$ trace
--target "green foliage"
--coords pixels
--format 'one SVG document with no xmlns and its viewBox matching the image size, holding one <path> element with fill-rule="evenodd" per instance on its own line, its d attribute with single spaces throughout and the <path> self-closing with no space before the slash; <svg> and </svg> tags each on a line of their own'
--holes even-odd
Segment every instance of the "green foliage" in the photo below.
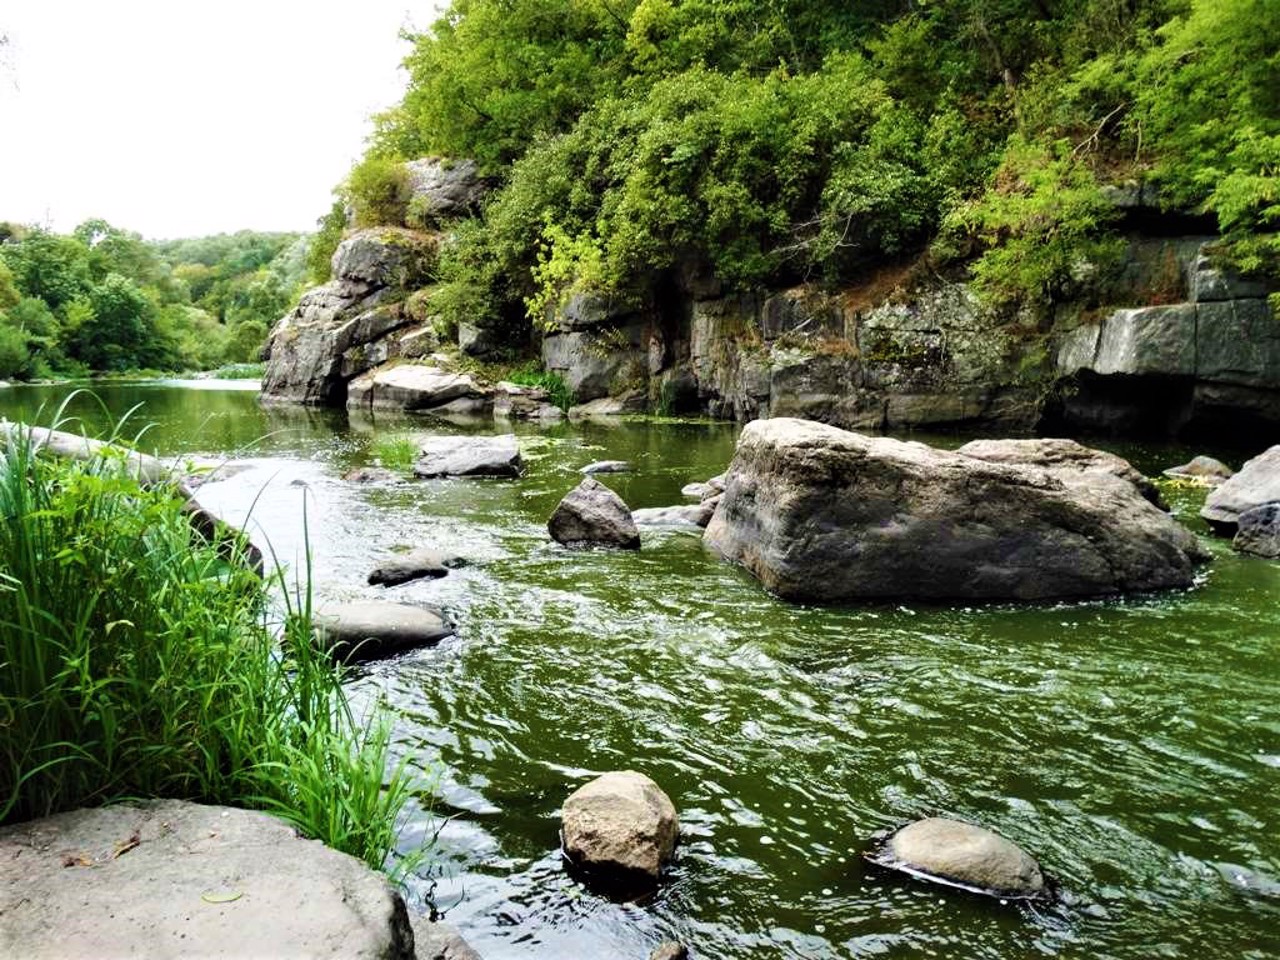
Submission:
<svg viewBox="0 0 1280 960">
<path fill-rule="evenodd" d="M 953 211 L 947 223 L 952 235 L 974 235 L 986 248 L 972 267 L 977 288 L 997 302 L 1026 302 L 1036 306 L 1072 296 L 1090 276 L 1111 265 L 1121 252 L 1119 242 L 1104 231 L 1116 212 L 1104 202 L 1091 171 L 1073 157 L 1066 144 L 1052 150 L 1014 137 L 988 190 L 977 200 Z"/>
<path fill-rule="evenodd" d="M 350 204 L 354 214 L 354 225 L 358 228 L 381 226 L 405 226 L 411 192 L 410 174 L 402 162 L 373 154 L 354 166 L 341 190 L 342 197 Z"/>
<path fill-rule="evenodd" d="M 119 455 L 105 454 L 88 463 L 45 461 L 22 434 L 10 434 L 0 457 L 0 656 L 0 710 L 6 730 L 0 741 L 0 823 L 133 796 L 160 796 L 261 807 L 283 816 L 308 834 L 382 868 L 394 844 L 397 817 L 411 790 L 405 766 L 389 768 L 390 739 L 385 712 L 366 718 L 353 716 L 341 691 L 342 673 L 311 644 L 309 603 L 290 600 L 288 657 L 278 656 L 267 614 L 265 585 L 243 560 L 199 539 L 169 488 L 142 489 Z"/>
<path fill-rule="evenodd" d="M 565 412 L 576 403 L 575 395 L 562 376 L 556 373 L 527 367 L 511 371 L 506 378 L 509 382 L 521 385 L 536 387 L 547 391 L 551 403 Z"/>
<path fill-rule="evenodd" d="M 388 469 L 406 471 L 410 469 L 418 456 L 418 445 L 411 436 L 396 434 L 386 436 L 376 436 L 371 445 L 371 452 L 379 465 Z"/>
<path fill-rule="evenodd" d="M 318 230 L 312 239 L 306 258 L 307 275 L 311 282 L 321 284 L 330 279 L 332 257 L 342 239 L 347 223 L 345 203 L 340 199 L 336 199 L 327 214 L 317 221 Z"/>
</svg>

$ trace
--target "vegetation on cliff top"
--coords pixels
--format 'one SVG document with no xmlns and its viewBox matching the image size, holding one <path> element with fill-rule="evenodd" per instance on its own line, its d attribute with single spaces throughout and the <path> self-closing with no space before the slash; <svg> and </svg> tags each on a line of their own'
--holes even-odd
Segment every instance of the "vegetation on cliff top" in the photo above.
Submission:
<svg viewBox="0 0 1280 960">
<path fill-rule="evenodd" d="M 376 200 L 394 192 L 394 161 L 429 154 L 476 157 L 502 183 L 480 220 L 460 224 L 443 258 L 435 308 L 447 318 L 517 328 L 577 288 L 598 287 L 625 294 L 692 265 L 739 286 L 814 280 L 837 284 L 869 262 L 932 248 L 935 259 L 975 259 L 978 286 L 994 299 L 1044 303 L 1071 293 L 1082 260 L 1106 265 L 1113 214 L 1098 186 L 1135 177 L 1157 185 L 1165 205 L 1214 214 L 1241 265 L 1273 272 L 1280 257 L 1280 12 L 1273 0 L 951 0 L 947 2 L 750 0 L 456 0 L 428 31 L 414 37 L 405 99 L 381 118 L 369 153 L 345 187 L 358 218 L 377 218 Z"/>
<path fill-rule="evenodd" d="M 144 369 L 207 370 L 224 364 L 256 361 L 270 326 L 296 299 L 306 274 L 307 239 L 295 234 L 242 233 L 154 243 L 100 220 L 89 220 L 65 236 L 42 229 L 0 224 L 0 378 L 27 379 Z"/>
</svg>

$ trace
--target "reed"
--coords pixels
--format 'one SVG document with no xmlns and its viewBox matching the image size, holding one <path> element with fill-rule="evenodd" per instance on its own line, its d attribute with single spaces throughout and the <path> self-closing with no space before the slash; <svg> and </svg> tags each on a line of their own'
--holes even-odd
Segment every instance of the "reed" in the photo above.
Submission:
<svg viewBox="0 0 1280 960">
<path fill-rule="evenodd" d="M 10 435 L 0 455 L 0 824 L 130 797 L 169 797 L 263 808 L 295 824 L 302 832 L 384 869 L 393 861 L 397 818 L 417 788 L 405 763 L 392 764 L 391 720 L 381 703 L 368 716 L 354 717 L 343 692 L 341 670 L 311 644 L 309 587 L 286 599 L 282 626 L 270 600 L 283 593 L 283 575 L 266 582 L 244 564 L 196 536 L 169 490 L 144 488 L 129 473 L 123 458 L 106 455 L 81 463 L 38 456 L 24 433 Z"/>
</svg>

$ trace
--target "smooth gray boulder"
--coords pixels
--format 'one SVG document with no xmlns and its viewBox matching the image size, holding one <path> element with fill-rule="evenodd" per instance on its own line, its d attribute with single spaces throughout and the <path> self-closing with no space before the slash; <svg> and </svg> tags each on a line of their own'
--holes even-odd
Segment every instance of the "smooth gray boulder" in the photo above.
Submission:
<svg viewBox="0 0 1280 960">
<path fill-rule="evenodd" d="M 635 770 L 608 772 L 582 786 L 566 799 L 561 811 L 563 852 L 569 861 L 588 875 L 605 883 L 656 884 L 662 868 L 673 855 L 678 832 L 678 818 L 671 800 L 652 779 Z"/>
<path fill-rule="evenodd" d="M 692 482 L 683 486 L 680 493 L 684 496 L 694 500 L 701 500 L 714 495 L 719 492 L 710 484 L 706 482 Z"/>
<path fill-rule="evenodd" d="M 984 894 L 1008 898 L 1041 899 L 1050 894 L 1039 864 L 1014 843 L 984 828 L 952 819 L 932 817 L 908 824 L 893 835 L 872 862 L 926 879 Z"/>
<path fill-rule="evenodd" d="M 434 579 L 446 576 L 450 570 L 465 564 L 458 558 L 430 548 L 417 548 L 407 552 L 391 556 L 370 572 L 367 579 L 370 585 L 394 586 L 420 579 L 430 578 Z"/>
<path fill-rule="evenodd" d="M 1273 502 L 1249 509 L 1239 515 L 1237 531 L 1232 544 L 1233 548 L 1240 552 L 1271 559 L 1280 558 L 1280 502 Z"/>
<path fill-rule="evenodd" d="M 318 641 L 329 655 L 343 662 L 350 663 L 386 657 L 406 649 L 432 645 L 453 634 L 454 629 L 439 609 L 377 600 L 365 600 L 323 606 L 312 618 Z"/>
<path fill-rule="evenodd" d="M 1188 480 L 1207 486 L 1217 486 L 1235 474 L 1230 467 L 1214 458 L 1198 454 L 1186 463 L 1163 470 L 1163 476 Z"/>
<path fill-rule="evenodd" d="M 489 392 L 468 375 L 450 372 L 433 366 L 404 363 L 374 370 L 352 380 L 348 385 L 347 404 L 349 408 L 389 409 L 413 412 L 443 409 L 458 401 L 469 400 L 492 404 Z"/>
<path fill-rule="evenodd" d="M 598 546 L 626 549 L 640 549 L 640 536 L 630 510 L 618 494 L 588 475 L 560 501 L 548 522 L 548 529 L 553 539 L 562 544 L 573 547 Z"/>
<path fill-rule="evenodd" d="M 460 477 L 470 476 L 518 477 L 524 464 L 514 435 L 494 436 L 442 436 L 425 438 L 421 443 L 420 456 L 414 467 L 415 476 L 425 478 Z"/>
<path fill-rule="evenodd" d="M 770 590 L 786 599 L 824 601 L 907 598 L 938 600 L 1034 600 L 1095 596 L 1191 586 L 1196 566 L 1210 557 L 1194 536 L 1144 497 L 1137 486 L 1105 467 L 1083 468 L 1073 459 L 1061 466 L 995 461 L 886 438 L 872 438 L 807 420 L 756 420 L 744 429 L 728 474 L 727 489 L 704 535 L 707 545 L 730 561 L 740 563 Z"/>
<path fill-rule="evenodd" d="M 632 468 L 630 462 L 618 460 L 604 460 L 588 464 L 581 468 L 580 472 L 585 475 L 591 475 L 603 473 L 617 473 L 630 472 Z"/>
<path fill-rule="evenodd" d="M 632 511 L 632 517 L 637 526 L 675 526 L 705 528 L 709 523 L 719 502 L 718 496 L 696 504 L 651 508 L 643 508 Z"/>
<path fill-rule="evenodd" d="M 1200 514 L 1220 535 L 1234 535 L 1239 516 L 1252 508 L 1280 500 L 1280 445 L 1275 445 L 1245 463 L 1240 470 L 1210 493 Z"/>
<path fill-rule="evenodd" d="M 69 812 L 0 829 L 0 956 L 30 960 L 119 957 L 176 957 L 367 958 L 375 960 L 414 960 L 414 937 L 403 899 L 380 875 L 355 858 L 298 836 L 294 828 L 264 813 L 170 800 Z"/>
</svg>

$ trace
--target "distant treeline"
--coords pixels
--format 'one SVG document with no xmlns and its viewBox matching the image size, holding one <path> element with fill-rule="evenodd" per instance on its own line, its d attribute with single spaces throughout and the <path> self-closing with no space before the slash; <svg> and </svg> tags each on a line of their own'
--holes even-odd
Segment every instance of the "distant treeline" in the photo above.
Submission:
<svg viewBox="0 0 1280 960">
<path fill-rule="evenodd" d="M 0 378 L 31 379 L 140 370 L 205 370 L 257 359 L 270 326 L 296 300 L 306 273 L 308 238 L 302 234 L 242 232 L 201 238 L 153 242 L 100 220 L 88 220 L 66 236 L 36 227 L 0 224 Z"/>
</svg>

